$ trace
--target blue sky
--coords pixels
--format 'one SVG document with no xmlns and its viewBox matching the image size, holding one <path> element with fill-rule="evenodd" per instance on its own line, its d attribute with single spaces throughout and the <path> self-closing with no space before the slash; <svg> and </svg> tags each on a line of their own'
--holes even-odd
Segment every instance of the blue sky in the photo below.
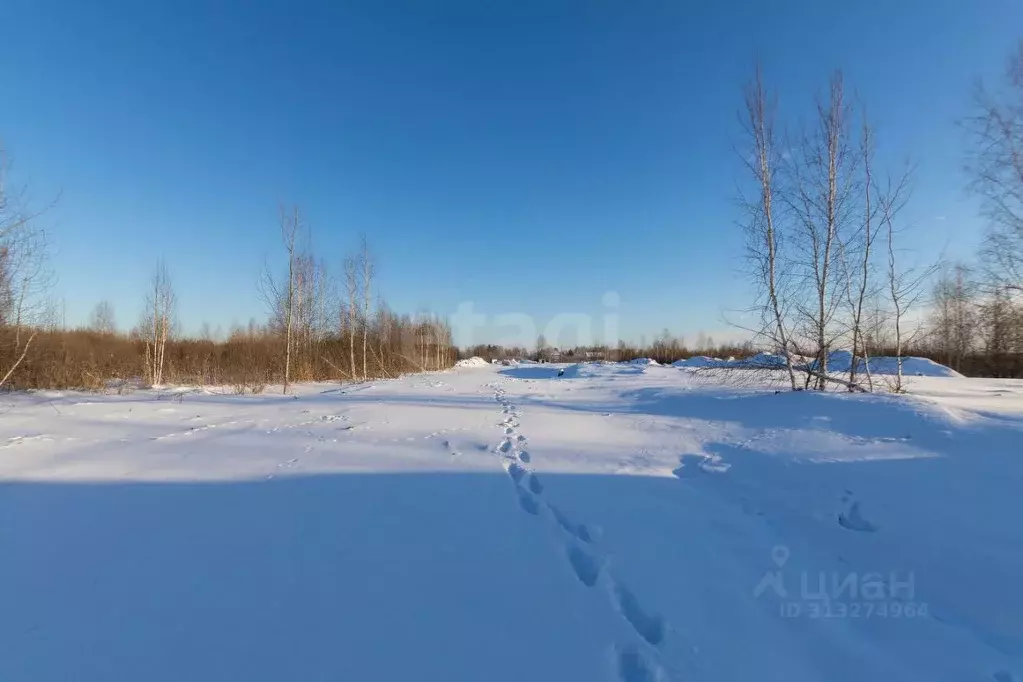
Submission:
<svg viewBox="0 0 1023 682">
<path fill-rule="evenodd" d="M 734 152 L 742 86 L 759 56 L 786 112 L 801 112 L 837 65 L 866 103 L 877 126 L 882 158 L 894 164 L 908 156 L 919 164 L 915 198 L 906 215 L 914 223 L 913 258 L 969 257 L 981 227 L 961 170 L 964 140 L 954 121 L 968 111 L 973 80 L 996 77 L 1023 30 L 1023 4 L 1009 0 L 828 3 L 543 1 L 213 2 L 5 0 L 0 25 L 0 139 L 15 163 L 16 175 L 41 203 L 61 192 L 60 202 L 47 215 L 59 281 L 53 294 L 66 305 L 68 323 L 80 323 L 101 298 L 113 302 L 122 328 L 135 323 L 147 278 L 159 256 L 166 259 L 176 284 L 186 331 L 265 316 L 254 285 L 265 259 L 280 259 L 277 206 L 297 203 L 306 214 L 318 253 L 337 264 L 364 231 L 379 259 L 380 289 L 394 309 L 452 314 L 467 301 L 489 321 L 471 339 L 484 342 L 508 335 L 493 324 L 496 314 L 525 313 L 541 328 L 557 313 L 604 314 L 604 294 L 615 291 L 621 336 L 649 340 L 665 326 L 692 339 L 701 330 L 724 337 L 723 311 L 743 306 L 747 289 L 738 274 L 742 243 L 731 198 L 739 169 Z"/>
</svg>

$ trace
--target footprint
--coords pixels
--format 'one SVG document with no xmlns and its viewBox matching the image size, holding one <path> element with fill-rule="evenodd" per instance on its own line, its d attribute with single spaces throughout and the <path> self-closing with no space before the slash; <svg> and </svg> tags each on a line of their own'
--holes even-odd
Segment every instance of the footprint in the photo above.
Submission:
<svg viewBox="0 0 1023 682">
<path fill-rule="evenodd" d="M 516 438 L 516 439 L 518 442 L 522 442 L 526 440 L 526 437 L 523 435 L 519 434 Z"/>
<path fill-rule="evenodd" d="M 850 530 L 862 532 L 876 532 L 879 527 L 862 517 L 860 511 L 860 504 L 857 500 L 852 503 L 848 513 L 840 513 L 838 517 L 838 522 L 840 526 Z"/>
<path fill-rule="evenodd" d="M 729 470 L 731 465 L 725 462 L 719 457 L 715 455 L 691 454 L 684 454 L 679 458 L 680 466 L 672 471 L 673 475 L 680 479 L 685 479 L 700 475 L 701 473 L 712 474 L 724 474 Z"/>
<path fill-rule="evenodd" d="M 655 614 L 649 614 L 642 609 L 634 595 L 624 585 L 615 584 L 614 591 L 618 606 L 622 615 L 645 641 L 654 646 L 658 646 L 664 637 L 664 624 L 663 619 Z"/>
<path fill-rule="evenodd" d="M 514 428 L 509 426 L 505 428 L 504 433 L 507 435 L 512 435 L 514 432 Z"/>
<path fill-rule="evenodd" d="M 508 462 L 506 466 L 506 470 L 516 485 L 519 485 L 526 473 L 525 469 L 515 462 Z"/>
<path fill-rule="evenodd" d="M 512 445 L 511 441 L 506 439 L 497 448 L 499 452 L 504 453 L 508 453 L 512 449 Z"/>
<path fill-rule="evenodd" d="M 573 522 L 556 507 L 553 505 L 547 504 L 558 524 L 567 532 L 574 537 L 583 542 L 588 544 L 592 542 L 592 536 L 586 526 L 582 524 L 577 524 Z"/>
<path fill-rule="evenodd" d="M 541 494 L 543 492 L 544 488 L 535 474 L 532 474 L 529 479 L 528 488 L 529 486 L 530 491 L 537 495 Z"/>
<path fill-rule="evenodd" d="M 569 561 L 578 579 L 587 587 L 593 587 L 598 580 L 601 568 L 597 561 L 589 554 L 574 545 L 570 545 L 567 550 Z"/>
<path fill-rule="evenodd" d="M 530 454 L 526 451 L 519 451 L 518 456 L 519 460 L 526 464 L 530 463 L 531 459 Z"/>
<path fill-rule="evenodd" d="M 638 650 L 632 647 L 628 647 L 618 652 L 618 676 L 622 682 L 655 682 L 654 674 Z"/>
<path fill-rule="evenodd" d="M 539 514 L 539 507 L 535 498 L 528 492 L 519 486 L 516 486 L 521 507 L 528 513 L 535 516 Z"/>
</svg>

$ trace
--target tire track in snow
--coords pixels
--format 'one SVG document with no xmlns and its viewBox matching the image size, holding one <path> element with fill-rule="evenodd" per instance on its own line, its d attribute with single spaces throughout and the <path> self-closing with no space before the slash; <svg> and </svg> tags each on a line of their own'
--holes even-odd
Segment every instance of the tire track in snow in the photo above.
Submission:
<svg viewBox="0 0 1023 682">
<path fill-rule="evenodd" d="M 551 502 L 545 501 L 541 507 L 539 499 L 545 488 L 531 467 L 532 455 L 519 447 L 527 442 L 527 437 L 518 432 L 520 413 L 500 385 L 491 385 L 495 392 L 494 396 L 506 417 L 497 425 L 503 429 L 504 436 L 492 451 L 502 459 L 502 464 L 513 485 L 521 508 L 531 516 L 543 517 L 554 522 L 555 527 L 560 530 L 567 561 L 576 578 L 585 588 L 590 589 L 601 583 L 611 598 L 612 606 L 641 641 L 622 647 L 615 647 L 616 673 L 621 682 L 644 682 L 667 679 L 667 672 L 656 662 L 658 649 L 664 641 L 668 630 L 667 625 L 661 616 L 644 608 L 630 588 L 607 570 L 606 561 L 596 554 L 595 533 L 585 524 L 576 522 Z"/>
</svg>

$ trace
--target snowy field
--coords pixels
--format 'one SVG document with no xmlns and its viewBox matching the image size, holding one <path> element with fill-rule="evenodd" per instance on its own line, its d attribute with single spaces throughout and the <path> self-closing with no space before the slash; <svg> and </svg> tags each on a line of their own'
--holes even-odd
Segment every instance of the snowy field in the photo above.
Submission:
<svg viewBox="0 0 1023 682">
<path fill-rule="evenodd" d="M 423 680 L 489 682 L 706 680 L 1023 682 L 1023 381 L 912 377 L 912 396 L 781 393 L 766 387 L 723 385 L 706 371 L 638 364 L 569 367 L 560 379 L 555 365 L 479 366 L 341 389 L 325 384 L 299 386 L 295 396 L 138 392 L 125 396 L 43 392 L 0 397 L 0 679 L 6 682 Z"/>
</svg>

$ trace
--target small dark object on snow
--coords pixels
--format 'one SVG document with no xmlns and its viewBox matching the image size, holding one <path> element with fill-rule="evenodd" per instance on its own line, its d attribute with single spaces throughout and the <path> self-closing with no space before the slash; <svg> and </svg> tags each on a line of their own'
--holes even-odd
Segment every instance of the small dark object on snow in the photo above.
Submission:
<svg viewBox="0 0 1023 682">
<path fill-rule="evenodd" d="M 557 376 L 560 377 L 564 375 L 564 369 L 559 369 Z"/>
</svg>

